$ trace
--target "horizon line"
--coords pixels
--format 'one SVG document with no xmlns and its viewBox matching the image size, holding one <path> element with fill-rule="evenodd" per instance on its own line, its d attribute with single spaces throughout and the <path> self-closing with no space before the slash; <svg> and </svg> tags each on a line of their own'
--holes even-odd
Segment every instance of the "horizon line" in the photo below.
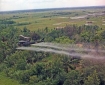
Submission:
<svg viewBox="0 0 105 85">
<path fill-rule="evenodd" d="M 22 9 L 10 10 L 4 10 L 0 11 L 0 13 L 5 12 L 14 12 L 21 11 L 19 12 L 26 11 L 35 11 L 33 10 L 39 11 L 37 10 L 41 11 L 39 10 L 43 11 L 45 10 L 45 11 L 49 10 L 58 9 L 65 9 L 69 8 L 74 9 L 72 8 L 76 9 L 74 8 L 78 9 L 79 8 L 85 8 L 98 7 L 105 7 L 105 5 L 99 6 L 101 5 L 97 6 L 81 6 L 69 7 L 58 7 L 46 8 L 42 8 L 30 9 Z"/>
</svg>

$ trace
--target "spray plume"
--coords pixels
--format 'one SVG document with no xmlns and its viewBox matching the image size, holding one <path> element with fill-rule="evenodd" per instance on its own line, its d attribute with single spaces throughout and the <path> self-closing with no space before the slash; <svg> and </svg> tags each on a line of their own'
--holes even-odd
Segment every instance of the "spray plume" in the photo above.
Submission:
<svg viewBox="0 0 105 85">
<path fill-rule="evenodd" d="M 60 54 L 64 55 L 77 57 L 86 58 L 103 59 L 105 59 L 105 57 L 103 56 L 90 54 L 90 52 L 97 52 L 95 51 L 97 50 L 93 49 L 82 48 L 72 44 L 73 45 L 66 45 L 51 43 L 36 43 L 38 44 L 33 44 L 32 47 L 19 47 L 16 49 L 24 50 L 28 50 L 40 52 L 47 52 Z M 105 51 L 103 50 L 99 50 L 97 51 L 101 53 L 102 51 L 104 54 Z M 72 52 L 73 51 L 75 52 Z"/>
</svg>

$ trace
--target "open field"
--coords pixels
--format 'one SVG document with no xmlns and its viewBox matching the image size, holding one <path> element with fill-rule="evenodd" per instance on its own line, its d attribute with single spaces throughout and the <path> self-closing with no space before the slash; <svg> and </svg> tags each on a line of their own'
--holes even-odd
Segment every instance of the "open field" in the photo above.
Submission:
<svg viewBox="0 0 105 85">
<path fill-rule="evenodd" d="M 85 25 L 88 21 L 92 21 L 92 25 L 97 25 L 102 28 L 105 28 L 105 21 L 104 23 L 105 18 L 105 14 L 102 15 L 100 14 L 104 12 L 104 8 L 90 8 L 92 9 L 88 8 L 83 8 L 81 9 L 64 9 L 56 10 L 40 11 L 35 11 L 29 12 L 31 11 L 16 12 L 10 13 L 12 12 L 8 13 L 10 12 L 4 13 L 0 13 L 0 20 L 4 20 L 4 19 L 16 22 L 17 23 L 11 24 L 18 28 L 24 29 L 23 28 L 25 27 L 31 30 L 44 29 L 42 28 L 49 27 L 47 28 L 52 29 L 58 27 L 63 27 L 67 25 L 70 25 L 75 24 L 79 26 L 80 25 Z"/>
</svg>

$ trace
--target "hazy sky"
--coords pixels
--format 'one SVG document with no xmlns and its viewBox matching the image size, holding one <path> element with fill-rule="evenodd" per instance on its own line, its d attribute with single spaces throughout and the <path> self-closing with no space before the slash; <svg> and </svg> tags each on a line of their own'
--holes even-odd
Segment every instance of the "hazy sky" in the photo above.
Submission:
<svg viewBox="0 0 105 85">
<path fill-rule="evenodd" d="M 47 8 L 51 8 L 66 7 L 73 7 L 88 6 L 103 6 L 104 5 L 105 7 L 105 0 L 0 0 L 0 11 L 16 10 L 30 9 L 34 9 Z"/>
</svg>

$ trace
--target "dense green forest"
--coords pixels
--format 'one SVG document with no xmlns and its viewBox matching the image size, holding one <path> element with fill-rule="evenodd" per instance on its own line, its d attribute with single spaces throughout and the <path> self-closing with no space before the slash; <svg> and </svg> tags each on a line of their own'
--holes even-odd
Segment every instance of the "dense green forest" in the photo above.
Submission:
<svg viewBox="0 0 105 85">
<path fill-rule="evenodd" d="M 84 46 L 91 44 L 90 47 L 91 49 L 91 46 L 98 49 L 99 48 L 103 48 L 104 50 L 105 34 L 105 29 L 100 27 L 96 25 L 87 26 L 85 25 L 78 26 L 74 24 L 75 25 L 67 25 L 63 28 L 57 29 L 58 28 L 50 29 L 47 27 L 43 29 L 39 29 L 34 31 L 30 31 L 28 28 L 24 27 L 23 29 L 15 28 L 12 24 L 16 23 L 14 21 L 10 21 L 6 20 L 0 22 L 0 73 L 4 73 L 9 78 L 16 80 L 21 84 L 32 85 L 105 85 L 105 61 L 103 60 L 94 59 L 90 59 L 74 58 L 73 56 L 69 56 L 56 54 L 44 52 L 27 51 L 17 50 L 16 48 L 18 47 L 19 35 L 21 35 L 21 34 L 25 36 L 31 37 L 31 40 L 35 40 L 33 41 L 44 39 L 44 42 L 49 42 L 65 44 L 81 44 Z"/>
</svg>

